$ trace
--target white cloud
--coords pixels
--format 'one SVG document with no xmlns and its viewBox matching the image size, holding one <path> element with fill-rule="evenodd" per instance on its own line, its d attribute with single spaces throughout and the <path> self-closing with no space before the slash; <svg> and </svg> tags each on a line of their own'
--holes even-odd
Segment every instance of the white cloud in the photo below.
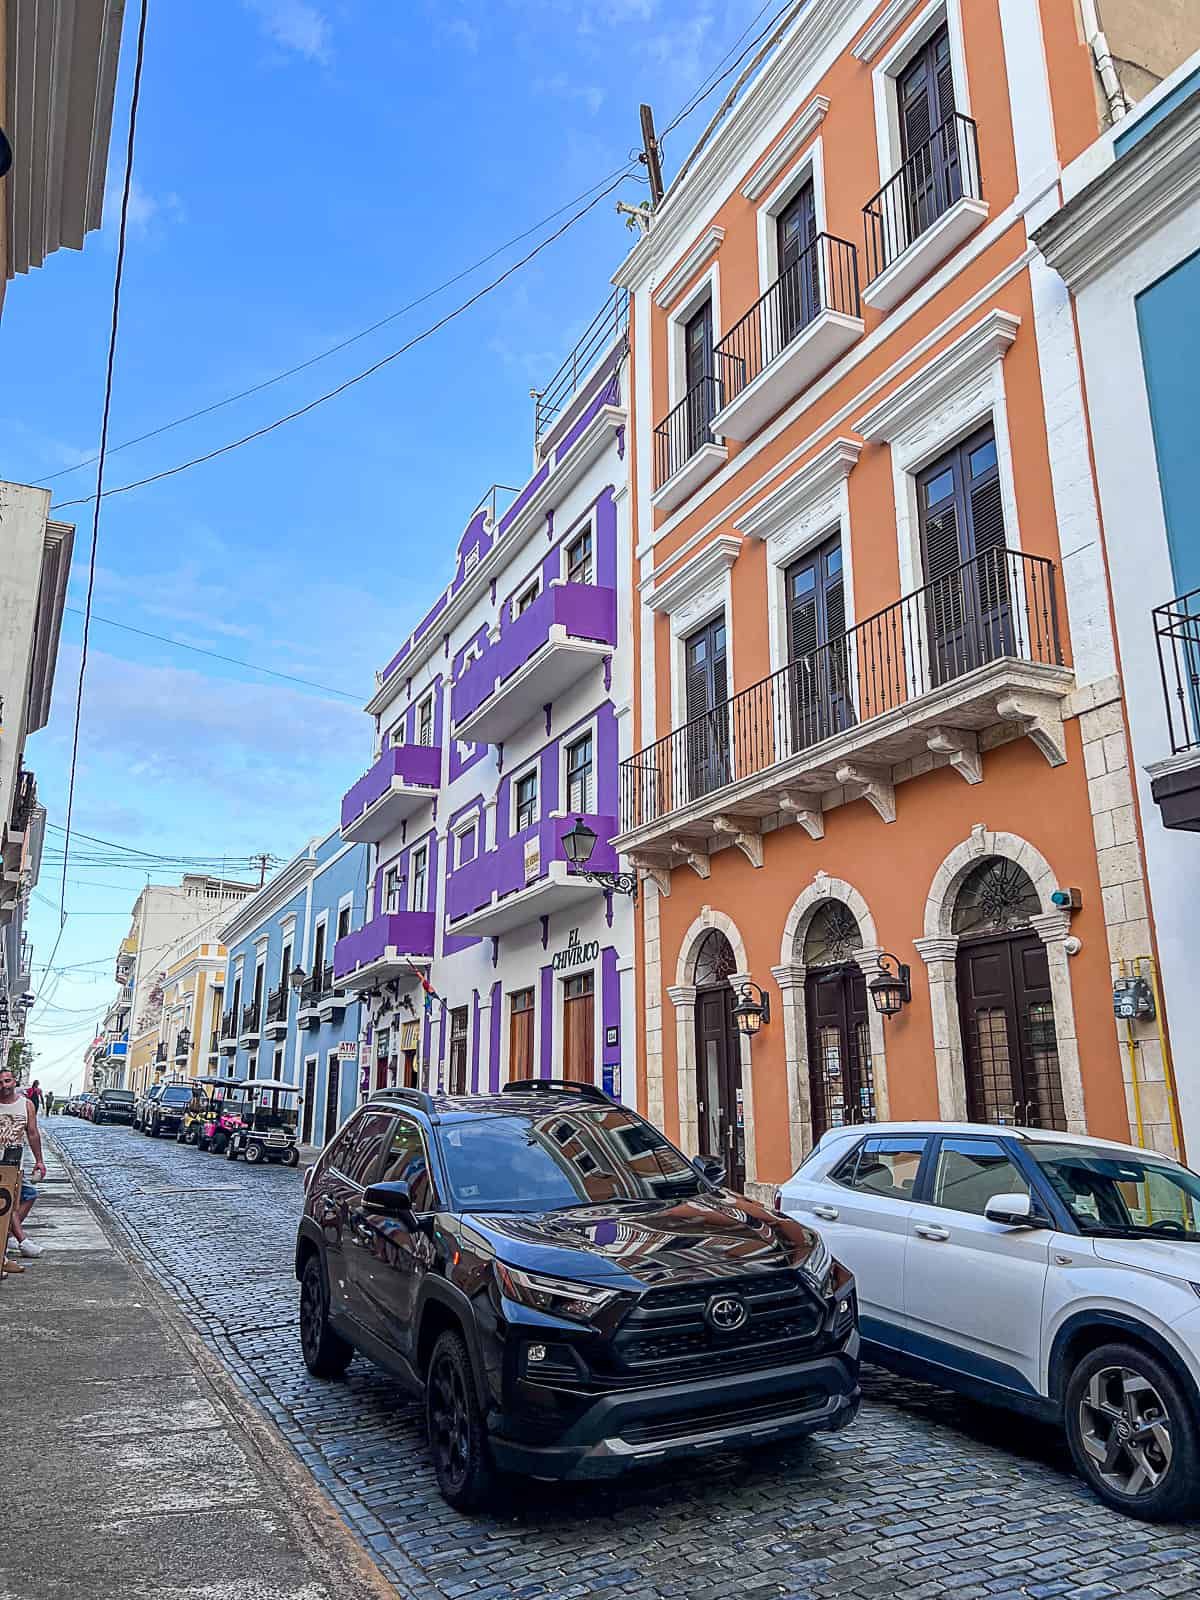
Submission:
<svg viewBox="0 0 1200 1600">
<path fill-rule="evenodd" d="M 328 19 L 318 6 L 307 0 L 243 0 L 243 4 L 258 17 L 263 31 L 280 48 L 322 65 L 327 64 L 332 56 L 332 30 Z"/>
<path fill-rule="evenodd" d="M 474 53 L 478 50 L 481 37 L 480 29 L 476 25 L 465 18 L 460 17 L 453 19 L 446 24 L 446 33 L 458 39 L 469 52 Z"/>
<path fill-rule="evenodd" d="M 186 213 L 179 195 L 173 191 L 165 191 L 160 195 L 153 194 L 141 183 L 135 174 L 131 181 L 128 212 L 128 236 L 135 238 L 146 238 L 156 235 L 165 226 L 186 220 Z M 109 243 L 114 245 L 119 231 L 124 178 L 116 177 L 107 186 L 104 207 L 103 231 Z"/>
<path fill-rule="evenodd" d="M 575 83 L 564 73 L 557 73 L 550 77 L 536 79 L 532 86 L 535 93 L 547 94 L 570 101 L 578 101 L 584 104 L 593 117 L 599 112 L 605 100 L 605 91 L 596 84 Z"/>
</svg>

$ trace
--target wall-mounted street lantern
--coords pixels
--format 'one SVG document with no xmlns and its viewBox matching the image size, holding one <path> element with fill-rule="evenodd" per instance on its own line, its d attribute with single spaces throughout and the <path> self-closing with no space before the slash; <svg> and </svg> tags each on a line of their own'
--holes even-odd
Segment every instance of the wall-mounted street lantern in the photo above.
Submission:
<svg viewBox="0 0 1200 1600">
<path fill-rule="evenodd" d="M 886 1018 L 898 1014 L 904 1005 L 911 1001 L 910 967 L 885 951 L 879 958 L 880 972 L 867 986 L 877 1011 Z"/>
<path fill-rule="evenodd" d="M 770 1019 L 769 997 L 762 987 L 752 981 L 747 981 L 737 990 L 738 998 L 733 1013 L 738 1030 L 747 1037 L 753 1038 Z"/>
<path fill-rule="evenodd" d="M 637 897 L 637 872 L 614 872 L 591 870 L 587 867 L 597 841 L 597 834 L 578 816 L 573 828 L 562 835 L 562 845 L 568 864 L 575 869 L 575 874 L 614 892 L 628 895 L 636 901 Z"/>
<path fill-rule="evenodd" d="M 297 962 L 296 966 L 292 969 L 289 975 L 288 981 L 292 990 L 298 993 L 307 979 L 307 975 L 301 965 Z"/>
</svg>

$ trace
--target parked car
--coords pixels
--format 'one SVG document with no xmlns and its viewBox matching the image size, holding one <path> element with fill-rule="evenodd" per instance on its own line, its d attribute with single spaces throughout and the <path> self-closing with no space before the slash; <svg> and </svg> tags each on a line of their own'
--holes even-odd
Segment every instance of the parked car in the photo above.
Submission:
<svg viewBox="0 0 1200 1600">
<path fill-rule="evenodd" d="M 146 1132 L 146 1121 L 148 1113 L 161 1094 L 164 1086 L 160 1084 L 156 1084 L 144 1092 L 135 1102 L 133 1126 L 141 1131 Z"/>
<path fill-rule="evenodd" d="M 142 1131 L 150 1137 L 177 1135 L 184 1113 L 194 1097 L 191 1083 L 170 1083 L 159 1087 L 160 1091 L 145 1111 Z"/>
<path fill-rule="evenodd" d="M 123 1089 L 109 1088 L 100 1091 L 96 1099 L 92 1114 L 92 1120 L 97 1124 L 108 1122 L 132 1125 L 135 1097 L 132 1091 Z"/>
<path fill-rule="evenodd" d="M 1138 1517 L 1170 1521 L 1200 1510 L 1200 1176 L 1167 1157 L 1126 1145 L 1034 1128 L 912 1123 L 839 1128 L 828 1132 L 775 1198 L 786 1215 L 819 1227 L 830 1249 L 856 1274 L 865 1356 L 893 1368 L 1063 1425 L 1079 1472 L 1106 1504 Z"/>
<path fill-rule="evenodd" d="M 358 1349 L 424 1397 L 435 1476 L 448 1503 L 465 1510 L 487 1501 L 497 1468 L 549 1478 L 607 1478 L 637 1464 L 760 1445 L 850 1423 L 859 1407 L 858 1340 L 853 1279 L 812 1230 L 722 1188 L 718 1163 L 689 1161 L 652 1124 L 591 1086 L 548 1080 L 510 1082 L 500 1094 L 456 1098 L 398 1089 L 377 1094 L 345 1124 L 309 1171 L 296 1248 L 302 1354 L 309 1370 L 321 1378 L 340 1375 Z"/>
<path fill-rule="evenodd" d="M 93 1093 L 87 1092 L 80 1095 L 79 1116 L 84 1120 L 92 1120 L 93 1110 L 96 1097 Z"/>
</svg>

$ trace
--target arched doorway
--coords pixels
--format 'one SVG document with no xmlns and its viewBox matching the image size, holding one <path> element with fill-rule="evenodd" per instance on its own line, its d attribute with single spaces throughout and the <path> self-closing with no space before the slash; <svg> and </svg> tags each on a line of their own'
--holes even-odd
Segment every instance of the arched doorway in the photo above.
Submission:
<svg viewBox="0 0 1200 1600">
<path fill-rule="evenodd" d="M 962 881 L 954 903 L 950 929 L 959 940 L 955 959 L 957 996 L 963 1043 L 968 1118 L 978 1122 L 1023 1124 L 1067 1131 L 1068 1120 L 1065 1108 L 1046 945 L 1030 921 L 1042 912 L 1039 894 L 1028 874 L 1016 863 L 1004 857 L 988 857 L 972 869 Z"/>
<path fill-rule="evenodd" d="M 875 1096 L 866 977 L 854 956 L 864 948 L 863 934 L 852 912 L 841 900 L 831 899 L 822 904 L 812 916 L 802 946 L 812 1138 L 814 1144 L 829 1128 L 875 1120 Z"/>
<path fill-rule="evenodd" d="M 718 929 L 708 929 L 696 949 L 693 982 L 695 986 L 695 1050 L 698 1147 L 701 1154 L 723 1160 L 729 1186 L 742 1191 L 746 1177 L 745 1126 L 741 1073 L 741 1049 L 733 1012 L 735 997 L 729 978 L 737 971 L 736 955 L 728 938 Z"/>
</svg>

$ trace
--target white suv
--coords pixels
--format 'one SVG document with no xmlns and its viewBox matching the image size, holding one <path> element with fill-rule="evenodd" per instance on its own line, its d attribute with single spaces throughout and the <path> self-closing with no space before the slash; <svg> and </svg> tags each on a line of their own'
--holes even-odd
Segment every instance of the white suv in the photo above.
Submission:
<svg viewBox="0 0 1200 1600">
<path fill-rule="evenodd" d="M 1200 1177 L 1171 1159 L 1121 1144 L 1046 1130 L 945 1123 L 886 1123 L 831 1129 L 776 1196 L 776 1208 L 815 1226 L 857 1279 L 864 1358 L 1064 1425 L 1077 1467 L 1102 1499 L 1117 1509 L 1148 1519 L 1172 1520 L 1200 1509 Z"/>
</svg>

